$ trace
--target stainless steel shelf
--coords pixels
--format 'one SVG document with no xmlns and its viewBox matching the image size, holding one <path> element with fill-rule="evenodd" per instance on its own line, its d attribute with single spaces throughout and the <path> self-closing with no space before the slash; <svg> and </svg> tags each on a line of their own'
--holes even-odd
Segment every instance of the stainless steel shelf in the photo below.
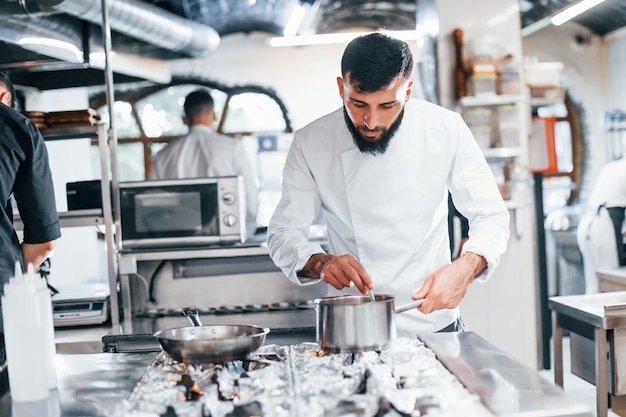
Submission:
<svg viewBox="0 0 626 417">
<path fill-rule="evenodd" d="M 525 149 L 521 147 L 498 147 L 496 148 L 482 149 L 484 155 L 486 159 L 506 159 L 520 157 L 526 153 Z"/>
<path fill-rule="evenodd" d="M 515 104 L 523 101 L 523 95 L 497 95 L 468 96 L 461 98 L 459 102 L 462 107 L 497 106 L 511 104 Z"/>
<path fill-rule="evenodd" d="M 101 209 L 93 209 L 89 210 L 79 210 L 64 212 L 59 212 L 58 214 L 61 227 L 76 227 L 95 226 L 104 225 L 105 223 L 104 217 Z M 16 213 L 13 217 L 14 228 L 19 231 L 23 230 L 23 224 L 21 220 L 20 215 Z"/>
</svg>

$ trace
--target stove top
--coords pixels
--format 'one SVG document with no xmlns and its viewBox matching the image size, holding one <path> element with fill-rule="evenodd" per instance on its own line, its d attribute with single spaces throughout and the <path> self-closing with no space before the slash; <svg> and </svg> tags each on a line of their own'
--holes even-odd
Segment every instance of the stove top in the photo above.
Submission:
<svg viewBox="0 0 626 417">
<path fill-rule="evenodd" d="M 288 346 L 266 345 L 250 355 L 249 360 L 220 364 L 188 365 L 176 362 L 163 353 L 159 354 L 137 385 L 128 400 L 120 404 L 113 415 L 135 416 L 202 417 L 253 416 L 297 417 L 368 416 L 448 416 L 485 417 L 494 415 L 480 403 L 479 397 L 471 393 L 446 369 L 433 352 L 418 339 L 397 338 L 384 351 L 355 354 L 325 354 L 316 343 L 302 343 Z"/>
<path fill-rule="evenodd" d="M 163 308 L 147 308 L 135 315 L 135 317 L 142 318 L 177 317 L 183 317 L 183 311 L 187 309 L 197 310 L 200 315 L 222 315 L 248 313 L 255 313 L 279 311 L 300 310 L 308 310 L 315 309 L 315 305 L 313 300 L 298 300 L 294 301 L 285 301 L 268 304 L 227 305 L 216 307 L 195 307 L 173 308 L 169 309 Z"/>
<path fill-rule="evenodd" d="M 290 308 L 288 309 L 269 309 L 265 311 L 242 311 L 232 314 L 221 314 L 216 312 L 209 314 L 201 314 L 200 318 L 203 325 L 254 325 L 271 329 L 265 343 L 290 344 L 306 341 L 315 341 L 316 333 L 316 321 L 315 310 L 310 308 Z M 153 334 L 161 330 L 190 326 L 190 322 L 182 313 L 182 309 L 173 309 L 171 310 L 163 310 L 156 314 L 148 314 L 136 316 L 123 322 L 118 326 L 113 328 L 102 338 L 103 350 L 110 353 L 125 352 L 150 351 L 160 351 L 160 346 Z"/>
</svg>

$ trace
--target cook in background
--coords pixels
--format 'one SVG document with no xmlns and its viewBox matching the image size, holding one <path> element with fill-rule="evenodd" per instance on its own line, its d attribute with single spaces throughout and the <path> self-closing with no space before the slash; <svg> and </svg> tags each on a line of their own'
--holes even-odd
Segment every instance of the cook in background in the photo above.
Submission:
<svg viewBox="0 0 626 417">
<path fill-rule="evenodd" d="M 509 215 L 488 165 L 468 128 L 458 114 L 428 102 L 411 99 L 413 59 L 408 44 L 378 32 L 354 39 L 346 48 L 341 63 L 341 77 L 336 78 L 343 107 L 313 122 L 296 133 L 284 166 L 282 197 L 268 225 L 268 245 L 272 259 L 294 283 L 303 285 L 324 282 L 330 285 L 330 294 L 365 293 L 368 288 L 402 299 L 426 299 L 419 308 L 396 316 L 398 333 L 409 335 L 422 331 L 460 330 L 464 327 L 458 307 L 473 279 L 485 280 L 491 275 L 505 249 L 509 233 Z M 448 234 L 448 189 L 459 211 L 469 220 L 469 238 L 463 246 L 462 255 L 451 264 Z M 319 244 L 308 240 L 309 227 L 319 214 L 323 215 L 327 228 L 329 253 L 325 252 Z"/>
<path fill-rule="evenodd" d="M 0 159 L 0 196 L 4 205 L 0 219 L 0 283 L 1 287 L 14 275 L 16 261 L 20 262 L 24 271 L 30 262 L 36 268 L 51 254 L 61 234 L 46 146 L 39 130 L 29 119 L 14 109 L 15 92 L 12 83 L 4 74 L 0 72 Z M 23 225 L 23 241 L 21 244 L 13 225 L 13 210 L 10 199 L 11 195 L 15 198 Z M 4 344 L 0 327 L 0 360 L 4 362 Z"/>
<path fill-rule="evenodd" d="M 622 158 L 608 163 L 602 168 L 596 180 L 586 208 L 577 228 L 577 240 L 583 259 L 583 267 L 585 282 L 585 293 L 598 293 L 598 279 L 595 271 L 602 269 L 612 270 L 626 265 L 624 251 L 622 230 L 624 223 L 626 204 L 626 159 Z"/>
<path fill-rule="evenodd" d="M 184 102 L 185 122 L 189 127 L 188 134 L 173 141 L 155 155 L 150 174 L 150 179 L 177 179 L 239 175 L 243 177 L 245 186 L 246 214 L 246 228 L 248 236 L 254 236 L 257 227 L 258 193 L 254 171 L 241 143 L 231 137 L 219 134 L 213 131 L 213 126 L 216 120 L 213 98 L 207 90 L 200 89 L 192 92 L 187 95 Z"/>
</svg>

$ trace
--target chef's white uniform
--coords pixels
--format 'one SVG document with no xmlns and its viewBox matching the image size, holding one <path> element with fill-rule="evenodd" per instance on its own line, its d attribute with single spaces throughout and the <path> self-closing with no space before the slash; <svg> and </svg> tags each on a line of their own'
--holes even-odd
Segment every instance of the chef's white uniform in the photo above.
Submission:
<svg viewBox="0 0 626 417">
<path fill-rule="evenodd" d="M 257 226 L 256 219 L 258 207 L 258 194 L 255 174 L 244 148 L 240 142 L 227 136 L 218 134 L 208 127 L 201 125 L 193 125 L 186 136 L 177 139 L 171 142 L 157 154 L 154 158 L 150 175 L 150 179 L 174 179 L 239 175 L 243 177 L 245 188 L 246 216 L 246 227 L 248 236 L 254 235 Z"/>
<path fill-rule="evenodd" d="M 626 207 L 626 159 L 622 159 L 610 162 L 603 167 L 599 173 L 588 201 L 586 210 L 577 227 L 577 242 L 583 258 L 583 265 L 586 293 L 598 293 L 598 281 L 596 272 L 603 269 L 608 270 L 620 268 L 620 262 L 618 258 L 617 244 L 615 234 L 613 223 L 606 208 L 619 207 Z"/>
<path fill-rule="evenodd" d="M 396 305 L 408 302 L 411 295 L 419 289 L 427 276 L 440 267 L 451 263 L 447 229 L 447 192 L 449 187 L 457 208 L 470 220 L 470 236 L 462 252 L 474 252 L 485 257 L 489 266 L 479 279 L 483 280 L 489 277 L 507 246 L 509 215 L 501 197 L 491 171 L 469 130 L 458 114 L 424 101 L 411 100 L 406 104 L 402 123 L 385 153 L 377 156 L 360 152 L 346 126 L 342 108 L 297 131 L 288 154 L 283 174 L 283 191 L 281 200 L 268 226 L 268 245 L 272 259 L 293 282 L 304 285 L 320 281 L 296 277 L 297 272 L 303 268 L 310 256 L 324 251 L 318 243 L 308 241 L 309 226 L 321 213 L 327 226 L 329 253 L 337 255 L 350 253 L 356 256 L 372 275 L 377 292 L 396 296 Z M 438 310 L 426 316 L 415 310 L 396 315 L 398 334 L 414 334 L 420 331 L 437 331 L 452 323 L 459 315 L 459 310 Z M 353 287 L 341 293 L 355 292 Z M 511 279 L 528 279 L 528 277 L 511 277 Z"/>
</svg>

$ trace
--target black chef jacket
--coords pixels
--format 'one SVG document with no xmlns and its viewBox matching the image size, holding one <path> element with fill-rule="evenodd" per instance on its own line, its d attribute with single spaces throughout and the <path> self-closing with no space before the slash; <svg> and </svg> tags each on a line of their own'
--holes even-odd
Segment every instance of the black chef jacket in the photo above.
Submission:
<svg viewBox="0 0 626 417">
<path fill-rule="evenodd" d="M 12 224 L 12 209 L 9 197 L 13 194 L 24 225 L 24 242 L 31 244 L 43 243 L 58 239 L 61 235 L 47 151 L 42 135 L 34 124 L 26 117 L 5 105 L 0 104 L 0 201 L 5 207 L 0 212 L 0 289 L 14 274 L 15 262 L 19 261 L 24 269 L 19 240 Z"/>
</svg>

